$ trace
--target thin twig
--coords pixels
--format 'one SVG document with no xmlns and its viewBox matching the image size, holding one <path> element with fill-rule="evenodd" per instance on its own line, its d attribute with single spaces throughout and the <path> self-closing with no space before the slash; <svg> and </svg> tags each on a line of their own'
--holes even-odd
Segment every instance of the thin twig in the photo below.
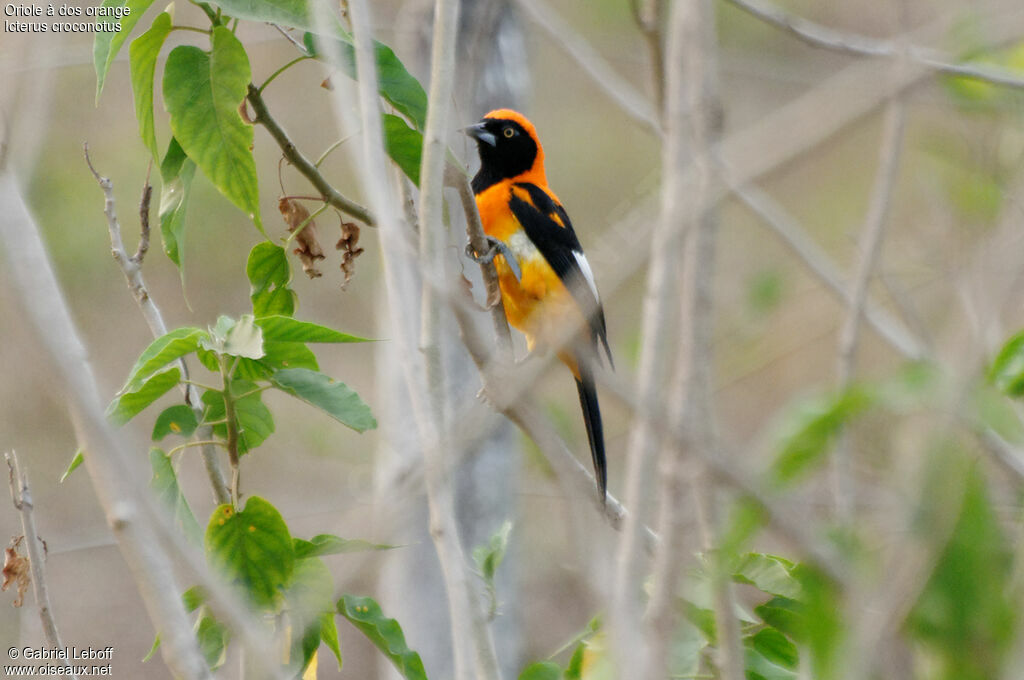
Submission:
<svg viewBox="0 0 1024 680">
<path fill-rule="evenodd" d="M 4 454 L 9 471 L 10 490 L 13 504 L 20 514 L 23 534 L 28 555 L 33 590 L 47 646 L 60 649 L 64 648 L 55 621 L 49 596 L 45 567 L 45 545 L 38 536 L 33 513 L 34 507 L 27 472 L 21 468 L 16 452 L 12 450 Z M 63 665 L 70 666 L 66 659 Z M 78 676 L 72 675 L 76 680 Z"/>
<path fill-rule="evenodd" d="M 254 110 L 253 122 L 263 125 L 278 144 L 284 156 L 322 195 L 324 200 L 339 210 L 371 226 L 376 226 L 376 219 L 367 208 L 344 196 L 327 181 L 316 166 L 299 150 L 270 112 L 265 101 L 257 87 L 249 83 L 247 99 Z"/>
<path fill-rule="evenodd" d="M 812 46 L 860 56 L 898 58 L 907 58 L 932 70 L 951 75 L 969 78 L 1011 88 L 1024 88 L 1024 79 L 1009 69 L 989 65 L 958 63 L 948 55 L 936 50 L 914 46 L 903 48 L 898 41 L 880 40 L 857 34 L 837 31 L 796 16 L 772 5 L 755 0 L 727 0 L 733 5 L 775 27 L 787 32 Z"/>
<path fill-rule="evenodd" d="M 92 164 L 87 143 L 83 147 L 86 162 L 104 193 L 105 201 L 104 212 L 107 218 L 113 257 L 122 270 L 129 288 L 154 338 L 163 337 L 168 331 L 160 310 L 150 295 L 141 268 L 145 251 L 140 240 L 139 250 L 135 257 L 128 256 L 123 243 L 121 227 L 117 215 L 112 180 L 100 175 Z M 230 496 L 215 449 L 205 445 L 202 449 L 203 463 L 216 500 L 220 504 L 230 502 Z M 201 423 L 203 418 L 202 405 L 197 389 L 189 382 L 189 370 L 184 358 L 178 358 L 177 363 L 181 371 L 182 381 L 181 385 L 186 401 Z M 142 227 L 143 239 L 148 242 L 148 202 L 149 192 L 144 190 L 139 216 L 145 215 Z M 201 440 L 213 439 L 212 430 L 207 424 L 197 428 L 196 437 Z M 151 189 L 147 180 L 147 188 Z"/>
<path fill-rule="evenodd" d="M 137 266 L 141 266 L 150 246 L 150 208 L 153 188 L 150 182 L 150 176 L 153 164 L 151 159 L 150 161 L 146 178 L 140 201 L 139 211 L 140 225 L 140 238 L 136 252 L 131 259 Z"/>
<path fill-rule="evenodd" d="M 854 379 L 861 324 L 870 280 L 879 258 L 893 192 L 899 167 L 906 117 L 905 104 L 898 96 L 890 102 L 886 110 L 882 142 L 880 148 L 880 163 L 858 247 L 860 258 L 850 286 L 849 299 L 850 305 L 840 333 L 838 368 L 838 384 L 841 391 L 848 389 Z M 835 507 L 838 517 L 848 519 L 855 501 L 850 475 L 849 432 L 845 428 L 835 449 L 833 468 L 833 487 Z"/>
</svg>

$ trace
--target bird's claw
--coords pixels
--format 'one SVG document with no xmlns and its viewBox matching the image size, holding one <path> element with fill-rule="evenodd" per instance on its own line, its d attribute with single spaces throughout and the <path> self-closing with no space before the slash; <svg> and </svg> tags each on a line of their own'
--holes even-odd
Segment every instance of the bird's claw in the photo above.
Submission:
<svg viewBox="0 0 1024 680">
<path fill-rule="evenodd" d="M 465 253 L 470 259 L 479 264 L 486 264 L 492 262 L 496 255 L 501 254 L 515 277 L 517 281 L 521 281 L 521 271 L 518 262 L 509 247 L 501 240 L 489 235 L 486 236 L 489 246 L 488 250 L 482 254 L 477 254 L 470 243 L 466 245 Z"/>
</svg>

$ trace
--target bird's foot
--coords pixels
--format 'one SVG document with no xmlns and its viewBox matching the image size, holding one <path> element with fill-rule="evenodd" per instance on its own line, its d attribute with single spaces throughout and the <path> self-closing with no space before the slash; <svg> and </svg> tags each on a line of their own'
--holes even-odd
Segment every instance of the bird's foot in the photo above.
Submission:
<svg viewBox="0 0 1024 680">
<path fill-rule="evenodd" d="M 486 236 L 489 246 L 488 250 L 481 254 L 477 253 L 473 248 L 471 244 L 467 244 L 465 251 L 466 255 L 472 260 L 480 264 L 486 264 L 492 262 L 496 255 L 501 254 L 515 277 L 517 281 L 521 281 L 521 271 L 518 262 L 509 247 L 502 241 L 494 237 Z"/>
</svg>

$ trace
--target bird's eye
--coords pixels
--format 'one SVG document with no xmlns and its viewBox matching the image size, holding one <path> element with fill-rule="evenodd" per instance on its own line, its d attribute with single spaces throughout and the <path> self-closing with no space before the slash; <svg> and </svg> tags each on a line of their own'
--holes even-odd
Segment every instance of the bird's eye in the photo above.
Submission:
<svg viewBox="0 0 1024 680">
<path fill-rule="evenodd" d="M 515 128 L 508 127 L 504 128 L 503 133 L 506 138 L 510 138 L 514 136 L 516 132 L 514 129 Z"/>
</svg>

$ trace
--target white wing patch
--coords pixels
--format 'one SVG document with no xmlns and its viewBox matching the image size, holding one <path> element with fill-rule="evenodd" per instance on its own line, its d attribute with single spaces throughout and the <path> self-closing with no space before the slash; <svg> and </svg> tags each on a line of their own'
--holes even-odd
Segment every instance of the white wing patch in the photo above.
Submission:
<svg viewBox="0 0 1024 680">
<path fill-rule="evenodd" d="M 595 280 L 590 266 L 584 254 L 580 251 L 572 250 L 573 254 L 586 281 L 596 300 L 600 305 L 600 299 Z"/>
</svg>

